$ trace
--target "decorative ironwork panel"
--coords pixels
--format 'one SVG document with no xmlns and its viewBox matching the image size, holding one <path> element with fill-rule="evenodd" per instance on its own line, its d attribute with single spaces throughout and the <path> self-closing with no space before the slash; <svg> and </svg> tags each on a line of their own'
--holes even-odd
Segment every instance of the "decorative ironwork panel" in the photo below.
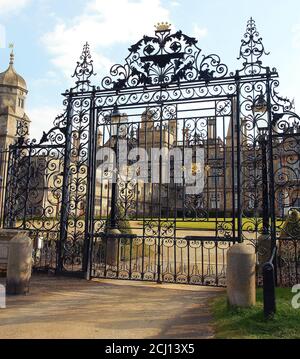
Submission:
<svg viewBox="0 0 300 359">
<path fill-rule="evenodd" d="M 207 56 L 201 55 L 201 51 L 197 46 L 197 40 L 184 34 L 180 30 L 172 35 L 170 30 L 160 30 L 155 32 L 155 37 L 146 36 L 129 49 L 130 53 L 124 66 L 120 65 L 113 66 L 111 70 L 111 77 L 105 77 L 102 82 L 103 89 L 111 89 L 119 91 L 125 88 L 133 88 L 139 86 L 146 86 L 153 85 L 164 86 L 173 83 L 199 81 L 203 80 L 208 83 L 212 80 L 221 78 L 226 76 L 228 72 L 227 66 L 221 63 L 219 56 L 214 54 Z"/>
<path fill-rule="evenodd" d="M 216 286 L 226 286 L 226 268 L 227 264 L 226 253 L 232 242 L 196 240 L 191 240 L 166 238 L 159 243 L 159 239 L 156 237 L 151 238 L 147 237 L 134 237 L 128 238 L 120 236 L 113 244 L 114 257 L 111 257 L 112 249 L 109 236 L 104 235 L 101 239 L 97 238 L 94 243 L 92 273 L 92 276 L 103 278 L 140 280 L 184 284 Z M 160 264 L 160 274 L 157 270 L 158 261 Z"/>
</svg>

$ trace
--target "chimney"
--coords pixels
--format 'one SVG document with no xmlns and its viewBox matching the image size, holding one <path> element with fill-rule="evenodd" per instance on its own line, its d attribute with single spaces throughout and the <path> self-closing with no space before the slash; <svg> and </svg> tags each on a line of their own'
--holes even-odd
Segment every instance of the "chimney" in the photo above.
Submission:
<svg viewBox="0 0 300 359">
<path fill-rule="evenodd" d="M 115 105 L 113 109 L 113 111 L 111 115 L 111 136 L 126 136 L 128 128 L 128 117 L 126 113 L 120 113 L 120 112 L 117 105 Z"/>
<path fill-rule="evenodd" d="M 152 131 L 154 126 L 154 120 L 153 122 L 154 112 L 149 109 L 147 109 L 143 112 L 142 117 L 142 127 L 148 130 Z"/>
<path fill-rule="evenodd" d="M 208 133 L 208 140 L 215 140 L 216 138 L 216 118 L 214 117 L 212 117 L 207 119 Z"/>
<path fill-rule="evenodd" d="M 248 122 L 246 118 L 242 118 L 241 121 L 241 122 L 242 138 L 245 139 L 248 137 L 248 131 L 247 124 Z"/>
<path fill-rule="evenodd" d="M 99 127 L 97 134 L 97 148 L 103 147 L 104 146 L 103 141 L 103 134 L 101 130 L 100 129 Z"/>
<path fill-rule="evenodd" d="M 183 134 L 183 139 L 187 145 L 189 142 L 189 138 L 190 136 L 189 132 L 189 128 L 185 128 L 182 130 Z"/>
</svg>

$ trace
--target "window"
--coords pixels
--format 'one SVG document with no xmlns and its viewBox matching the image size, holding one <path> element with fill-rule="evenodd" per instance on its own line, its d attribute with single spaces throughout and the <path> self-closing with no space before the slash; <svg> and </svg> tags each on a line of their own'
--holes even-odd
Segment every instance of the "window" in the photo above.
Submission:
<svg viewBox="0 0 300 359">
<path fill-rule="evenodd" d="M 300 198 L 296 198 L 293 203 L 293 206 L 297 208 L 300 208 Z"/>
<path fill-rule="evenodd" d="M 299 157 L 293 156 L 295 157 L 290 158 L 290 162 L 287 166 L 289 167 L 292 172 L 291 179 L 296 180 L 300 179 L 299 178 Z"/>
<path fill-rule="evenodd" d="M 220 178 L 221 172 L 222 170 L 220 168 L 214 167 L 212 168 L 211 169 L 211 173 L 210 171 L 211 179 L 211 187 L 218 186 L 220 185 Z"/>
<path fill-rule="evenodd" d="M 212 193 L 210 196 L 210 200 L 211 206 L 210 204 L 211 209 L 219 209 L 221 206 L 221 195 L 220 193 L 214 194 L 216 193 Z"/>
<path fill-rule="evenodd" d="M 256 201 L 255 195 L 256 194 L 253 193 L 249 194 L 249 198 L 248 207 L 250 209 L 255 209 L 255 205 Z"/>
<path fill-rule="evenodd" d="M 23 124 L 22 126 L 22 121 L 20 120 L 16 120 L 16 133 L 19 134 L 22 130 Z"/>
<path fill-rule="evenodd" d="M 18 100 L 20 101 L 18 103 L 19 107 L 24 108 L 24 99 L 19 98 Z"/>
</svg>

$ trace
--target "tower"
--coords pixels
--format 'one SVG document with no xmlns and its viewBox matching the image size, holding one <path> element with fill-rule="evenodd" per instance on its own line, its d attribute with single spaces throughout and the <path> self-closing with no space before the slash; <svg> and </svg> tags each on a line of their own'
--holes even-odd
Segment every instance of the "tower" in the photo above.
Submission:
<svg viewBox="0 0 300 359">
<path fill-rule="evenodd" d="M 12 49 L 10 56 L 9 66 L 6 71 L 0 73 L 0 151 L 7 149 L 10 145 L 14 143 L 17 137 L 17 128 L 24 124 L 29 130 L 30 121 L 25 112 L 25 103 L 28 92 L 26 82 L 14 69 L 14 54 Z"/>
<path fill-rule="evenodd" d="M 6 185 L 6 176 L 8 160 L 8 147 L 15 142 L 18 136 L 17 133 L 17 129 L 22 127 L 29 130 L 30 121 L 25 112 L 25 102 L 28 92 L 26 82 L 14 69 L 14 53 L 12 48 L 9 65 L 6 71 L 0 73 L 0 207 L 3 208 L 2 204 L 4 197 L 4 189 Z M 0 219 L 4 215 L 0 212 Z"/>
</svg>

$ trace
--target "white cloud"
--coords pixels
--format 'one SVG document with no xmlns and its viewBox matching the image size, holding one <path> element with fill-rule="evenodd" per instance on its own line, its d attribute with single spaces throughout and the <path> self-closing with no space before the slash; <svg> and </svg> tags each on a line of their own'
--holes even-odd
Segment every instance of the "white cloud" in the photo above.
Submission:
<svg viewBox="0 0 300 359">
<path fill-rule="evenodd" d="M 31 84 L 30 87 L 37 88 L 47 87 L 52 86 L 61 85 L 61 76 L 58 75 L 57 72 L 51 71 L 49 71 L 45 73 L 44 76 L 31 80 Z"/>
<path fill-rule="evenodd" d="M 11 13 L 15 12 L 20 10 L 29 4 L 31 0 L 0 0 L 0 14 Z"/>
<path fill-rule="evenodd" d="M 83 44 L 87 41 L 90 43 L 96 71 L 102 73 L 107 73 L 112 63 L 119 59 L 110 60 L 108 57 L 103 55 L 103 51 L 109 51 L 112 45 L 124 44 L 138 41 L 144 34 L 153 33 L 155 23 L 163 21 L 170 21 L 169 11 L 163 7 L 160 0 L 141 0 L 137 1 L 123 0 L 112 0 L 108 1 L 98 0 L 90 0 L 83 11 L 82 15 L 75 17 L 67 22 L 59 20 L 53 31 L 46 34 L 42 37 L 42 42 L 52 57 L 52 63 L 57 67 L 68 77 L 72 74 Z M 127 54 L 124 48 L 124 56 Z"/>
<path fill-rule="evenodd" d="M 291 37 L 291 41 L 290 45 L 291 49 L 286 60 L 286 66 L 282 69 L 280 78 L 281 76 L 280 96 L 285 97 L 287 96 L 290 99 L 295 99 L 295 105 L 296 111 L 300 111 L 300 93 L 299 88 L 300 74 L 296 71 L 294 71 L 298 64 L 300 59 L 299 57 L 300 43 L 300 24 L 294 24 L 291 29 L 292 36 Z"/>
<path fill-rule="evenodd" d="M 60 109 L 55 108 L 57 107 L 45 106 L 41 106 L 39 107 L 34 107 L 28 110 L 27 113 L 31 121 L 32 121 L 30 129 L 30 137 L 31 139 L 35 138 L 39 141 L 41 138 L 44 130 L 46 132 L 50 130 L 53 126 L 54 121 L 56 117 L 60 114 Z"/>
<path fill-rule="evenodd" d="M 295 25 L 292 29 L 293 36 L 292 40 L 292 44 L 293 48 L 298 49 L 300 48 L 300 24 Z"/>
<path fill-rule="evenodd" d="M 195 36 L 198 40 L 203 38 L 207 36 L 208 32 L 208 29 L 206 28 L 202 28 L 198 26 L 200 25 L 194 24 L 193 30 L 194 38 Z"/>
<path fill-rule="evenodd" d="M 4 26 L 0 24 L 0 48 L 5 48 L 6 46 L 6 30 Z"/>
</svg>

